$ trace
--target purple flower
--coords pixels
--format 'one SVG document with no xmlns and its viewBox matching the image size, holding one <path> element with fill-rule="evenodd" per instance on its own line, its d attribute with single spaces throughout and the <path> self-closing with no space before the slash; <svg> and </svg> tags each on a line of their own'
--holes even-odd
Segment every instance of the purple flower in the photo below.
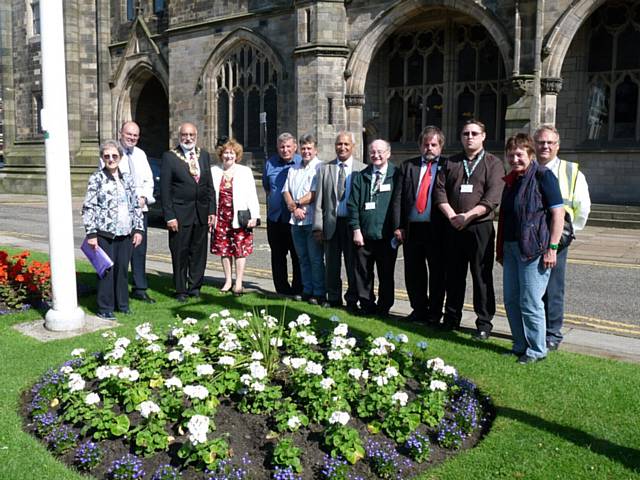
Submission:
<svg viewBox="0 0 640 480">
<path fill-rule="evenodd" d="M 76 464 L 80 470 L 90 470 L 100 464 L 103 458 L 103 451 L 97 444 L 91 441 L 86 441 L 77 448 L 74 459 Z"/>
<path fill-rule="evenodd" d="M 151 480 L 178 480 L 181 478 L 181 474 L 177 468 L 171 466 L 171 465 L 166 464 L 160 466 L 153 475 Z"/>
<path fill-rule="evenodd" d="M 123 457 L 113 462 L 108 472 L 108 478 L 115 480 L 132 480 L 141 479 L 146 475 L 142 467 L 142 462 L 136 455 L 128 454 Z"/>
</svg>

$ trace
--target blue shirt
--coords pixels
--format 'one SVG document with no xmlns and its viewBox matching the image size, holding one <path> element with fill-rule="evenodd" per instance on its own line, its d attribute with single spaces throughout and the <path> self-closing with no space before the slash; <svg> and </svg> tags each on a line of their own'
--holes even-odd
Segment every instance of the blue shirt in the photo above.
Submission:
<svg viewBox="0 0 640 480">
<path fill-rule="evenodd" d="M 269 158 L 265 164 L 262 177 L 263 187 L 267 195 L 267 217 L 269 221 L 287 223 L 289 223 L 290 217 L 290 213 L 287 208 L 282 193 L 283 188 L 287 178 L 289 168 L 294 165 L 299 165 L 301 162 L 301 158 L 298 154 L 294 154 L 292 161 L 284 164 L 279 155 L 277 154 Z"/>
</svg>

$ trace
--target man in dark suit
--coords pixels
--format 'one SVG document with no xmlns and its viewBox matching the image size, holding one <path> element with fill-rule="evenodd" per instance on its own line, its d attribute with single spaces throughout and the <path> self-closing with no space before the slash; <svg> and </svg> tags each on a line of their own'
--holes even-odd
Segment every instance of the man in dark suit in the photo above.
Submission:
<svg viewBox="0 0 640 480">
<path fill-rule="evenodd" d="M 352 158 L 352 154 L 355 143 L 355 138 L 352 132 L 340 131 L 335 140 L 336 159 L 319 166 L 317 171 L 315 185 L 311 186 L 316 196 L 313 229 L 314 238 L 324 244 L 326 270 L 325 279 L 328 302 L 324 305 L 337 307 L 342 305 L 341 259 L 344 255 L 344 263 L 347 274 L 348 288 L 345 297 L 347 304 L 347 309 L 353 312 L 358 312 L 358 295 L 355 282 L 354 267 L 354 248 L 352 232 L 348 222 L 348 210 L 347 205 L 351 187 L 352 172 L 358 172 L 367 166 L 363 163 Z"/>
<path fill-rule="evenodd" d="M 207 233 L 215 218 L 216 205 L 212 179 L 209 153 L 197 147 L 197 128 L 191 123 L 183 123 L 179 129 L 179 145 L 163 154 L 161 172 L 161 194 L 164 217 L 169 231 L 169 247 L 171 252 L 176 299 L 181 302 L 185 302 L 189 296 L 199 297 L 205 271 L 207 254 Z"/>
<path fill-rule="evenodd" d="M 421 156 L 408 159 L 401 167 L 401 186 L 396 192 L 394 203 L 394 215 L 397 227 L 394 233 L 397 241 L 403 243 L 404 253 L 404 277 L 412 313 L 407 317 L 408 321 L 437 324 L 441 321 L 445 290 L 443 254 L 443 222 L 444 218 L 439 210 L 433 207 L 432 199 L 437 173 L 445 161 L 440 155 L 445 141 L 444 133 L 437 127 L 430 125 L 423 129 L 418 140 Z"/>
<path fill-rule="evenodd" d="M 394 215 L 397 228 L 394 233 L 397 240 L 403 244 L 404 253 L 405 283 L 412 311 L 406 320 L 434 324 L 438 324 L 441 319 L 445 294 L 445 285 L 443 255 L 443 216 L 439 209 L 433 207 L 432 198 L 437 172 L 445 161 L 440 155 L 446 139 L 443 133 L 437 126 L 426 126 L 421 133 L 418 142 L 421 156 L 407 160 L 401 167 L 401 188 L 397 189 L 394 201 Z"/>
<path fill-rule="evenodd" d="M 350 226 L 353 231 L 353 241 L 355 245 L 355 276 L 361 312 L 366 315 L 377 314 L 385 318 L 394 302 L 394 271 L 397 254 L 397 245 L 393 244 L 394 226 L 392 200 L 399 183 L 399 170 L 389 160 L 392 151 L 389 143 L 381 139 L 376 139 L 369 146 L 370 165 L 360 172 L 354 172 L 348 204 Z M 374 264 L 377 271 L 379 288 L 377 303 L 374 291 Z"/>
</svg>

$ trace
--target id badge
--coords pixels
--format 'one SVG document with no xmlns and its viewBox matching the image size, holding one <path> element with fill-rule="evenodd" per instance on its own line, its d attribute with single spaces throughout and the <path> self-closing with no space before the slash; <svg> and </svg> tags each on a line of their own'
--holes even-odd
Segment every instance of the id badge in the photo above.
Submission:
<svg viewBox="0 0 640 480">
<path fill-rule="evenodd" d="M 374 202 L 365 202 L 365 210 L 372 210 L 376 208 L 376 203 Z"/>
<path fill-rule="evenodd" d="M 463 193 L 472 193 L 473 191 L 473 185 L 471 184 L 462 184 L 460 188 L 460 192 Z"/>
<path fill-rule="evenodd" d="M 391 184 L 381 184 L 379 190 L 381 192 L 387 192 L 391 190 Z"/>
</svg>

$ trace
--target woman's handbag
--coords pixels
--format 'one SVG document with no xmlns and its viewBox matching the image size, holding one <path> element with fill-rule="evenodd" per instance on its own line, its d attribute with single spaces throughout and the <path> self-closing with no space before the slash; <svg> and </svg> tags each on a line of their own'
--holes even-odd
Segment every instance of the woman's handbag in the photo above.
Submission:
<svg viewBox="0 0 640 480">
<path fill-rule="evenodd" d="M 567 213 L 565 209 L 564 223 L 561 238 L 558 245 L 558 250 L 562 250 L 568 247 L 575 238 L 575 236 L 571 218 L 568 212 Z"/>
<path fill-rule="evenodd" d="M 253 229 L 248 227 L 248 224 L 251 219 L 251 213 L 249 209 L 245 209 L 247 210 L 238 210 L 237 215 L 238 223 L 240 227 L 250 231 Z M 256 219 L 256 226 L 260 226 L 260 219 Z"/>
</svg>

